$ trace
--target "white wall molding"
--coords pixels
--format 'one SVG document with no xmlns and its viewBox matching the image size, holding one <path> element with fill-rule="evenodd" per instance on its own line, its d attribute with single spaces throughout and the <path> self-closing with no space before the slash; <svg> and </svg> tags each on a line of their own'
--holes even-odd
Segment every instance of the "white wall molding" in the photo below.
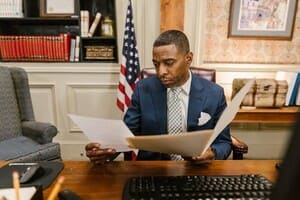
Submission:
<svg viewBox="0 0 300 200">
<path fill-rule="evenodd" d="M 44 83 L 38 82 L 40 83 L 34 82 L 36 83 L 30 83 L 29 85 L 32 99 L 33 103 L 35 116 L 39 121 L 48 122 L 53 123 L 51 124 L 57 125 L 58 114 L 57 109 L 58 102 L 57 101 L 55 88 L 57 87 L 55 83 Z"/>
<path fill-rule="evenodd" d="M 96 117 L 112 119 L 121 119 L 121 112 L 117 110 L 116 104 L 116 91 L 118 84 L 109 83 L 102 82 L 104 83 L 67 83 L 66 85 L 67 109 L 67 113 L 74 114 L 82 115 L 92 117 Z M 82 131 L 68 118 L 68 133 L 82 133 Z M 115 101 L 111 101 L 114 97 Z"/>
</svg>

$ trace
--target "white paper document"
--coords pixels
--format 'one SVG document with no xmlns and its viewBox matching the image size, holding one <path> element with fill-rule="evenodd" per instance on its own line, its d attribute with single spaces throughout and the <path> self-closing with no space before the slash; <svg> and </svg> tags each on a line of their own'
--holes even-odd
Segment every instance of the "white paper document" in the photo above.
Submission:
<svg viewBox="0 0 300 200">
<path fill-rule="evenodd" d="M 178 154 L 184 156 L 196 156 L 206 151 L 207 149 L 224 128 L 233 120 L 237 112 L 244 97 L 248 92 L 256 79 L 252 79 L 246 84 L 232 100 L 222 114 L 213 130 L 204 130 L 185 133 L 177 134 L 162 135 L 150 136 L 142 136 L 128 137 L 127 140 L 130 146 L 138 149 L 156 152 L 160 152 L 170 154 Z"/>
<path fill-rule="evenodd" d="M 79 127 L 84 133 L 91 142 L 97 142 L 101 144 L 101 148 L 114 148 L 117 152 L 121 152 L 130 151 L 134 149 L 129 148 L 125 138 L 134 136 L 122 120 L 102 119 L 69 114 L 69 116 Z"/>
<path fill-rule="evenodd" d="M 24 187 L 20 188 L 19 192 L 20 198 L 22 200 L 31 200 L 35 193 L 37 191 L 35 187 L 31 186 L 33 187 Z M 16 192 L 14 188 L 3 188 L 1 189 L 0 190 L 0 199 L 12 200 L 16 200 Z"/>
</svg>

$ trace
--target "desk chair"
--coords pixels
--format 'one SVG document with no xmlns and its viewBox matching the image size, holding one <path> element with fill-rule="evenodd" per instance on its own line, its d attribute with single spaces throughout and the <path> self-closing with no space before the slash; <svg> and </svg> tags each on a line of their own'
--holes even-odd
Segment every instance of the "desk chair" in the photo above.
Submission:
<svg viewBox="0 0 300 200">
<path fill-rule="evenodd" d="M 11 161 L 25 162 L 42 161 L 57 160 L 61 158 L 60 153 L 60 147 L 58 143 L 52 142 L 53 137 L 57 135 L 57 131 L 56 127 L 48 123 L 40 122 L 35 121 L 33 109 L 29 87 L 27 74 L 24 69 L 15 67 L 4 67 L 0 66 L 0 160 Z"/>
<path fill-rule="evenodd" d="M 232 143 L 233 159 L 236 160 L 242 160 L 243 158 L 243 154 L 247 153 L 248 152 L 248 148 L 247 144 L 241 141 L 235 137 L 231 135 Z M 197 75 L 208 80 L 213 81 L 211 82 L 216 82 L 216 70 L 214 69 L 203 68 L 195 67 L 190 67 L 192 73 Z M 146 78 L 150 76 L 152 76 L 156 74 L 155 68 L 143 68 L 141 71 L 141 79 Z"/>
</svg>

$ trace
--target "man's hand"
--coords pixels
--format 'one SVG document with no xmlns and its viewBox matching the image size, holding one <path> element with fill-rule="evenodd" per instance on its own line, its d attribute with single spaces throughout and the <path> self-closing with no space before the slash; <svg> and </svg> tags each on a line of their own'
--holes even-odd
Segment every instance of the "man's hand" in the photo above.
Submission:
<svg viewBox="0 0 300 200">
<path fill-rule="evenodd" d="M 194 164 L 207 164 L 213 162 L 211 161 L 215 159 L 215 154 L 212 150 L 211 148 L 208 148 L 204 153 L 198 156 L 190 157 L 184 157 L 184 159 L 190 161 Z"/>
<path fill-rule="evenodd" d="M 109 158 L 115 154 L 117 150 L 109 148 L 103 149 L 100 148 L 101 145 L 98 143 L 90 143 L 85 146 L 86 155 L 90 160 L 93 164 L 103 164 L 110 161 Z"/>
</svg>

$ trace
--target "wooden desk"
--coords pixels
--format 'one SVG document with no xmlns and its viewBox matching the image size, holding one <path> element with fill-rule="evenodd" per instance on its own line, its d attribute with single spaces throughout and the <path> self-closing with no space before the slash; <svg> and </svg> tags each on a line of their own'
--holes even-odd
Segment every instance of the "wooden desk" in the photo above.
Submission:
<svg viewBox="0 0 300 200">
<path fill-rule="evenodd" d="M 93 166 L 89 161 L 65 161 L 65 167 L 61 174 L 61 175 L 65 176 L 65 181 L 62 186 L 62 189 L 70 189 L 80 195 L 82 199 L 91 200 L 98 200 L 103 199 L 108 200 L 120 200 L 122 196 L 123 187 L 127 179 L 132 176 L 143 175 L 218 175 L 222 174 L 226 175 L 243 174 L 249 174 L 251 173 L 263 175 L 274 182 L 277 175 L 277 171 L 275 168 L 275 164 L 280 161 L 272 160 L 226 160 L 224 161 L 213 161 L 212 164 L 205 166 L 199 166 L 191 165 L 189 162 L 181 161 L 176 162 L 172 161 L 136 161 L 114 162 L 108 163 L 102 166 Z M 44 197 L 47 198 L 54 184 L 52 184 L 49 188 L 44 191 Z"/>
<path fill-rule="evenodd" d="M 300 111 L 300 107 L 282 107 L 280 108 L 265 108 L 245 109 L 240 109 L 236 115 L 233 121 L 233 123 L 288 123 L 286 124 L 294 123 L 295 120 Z"/>
</svg>

